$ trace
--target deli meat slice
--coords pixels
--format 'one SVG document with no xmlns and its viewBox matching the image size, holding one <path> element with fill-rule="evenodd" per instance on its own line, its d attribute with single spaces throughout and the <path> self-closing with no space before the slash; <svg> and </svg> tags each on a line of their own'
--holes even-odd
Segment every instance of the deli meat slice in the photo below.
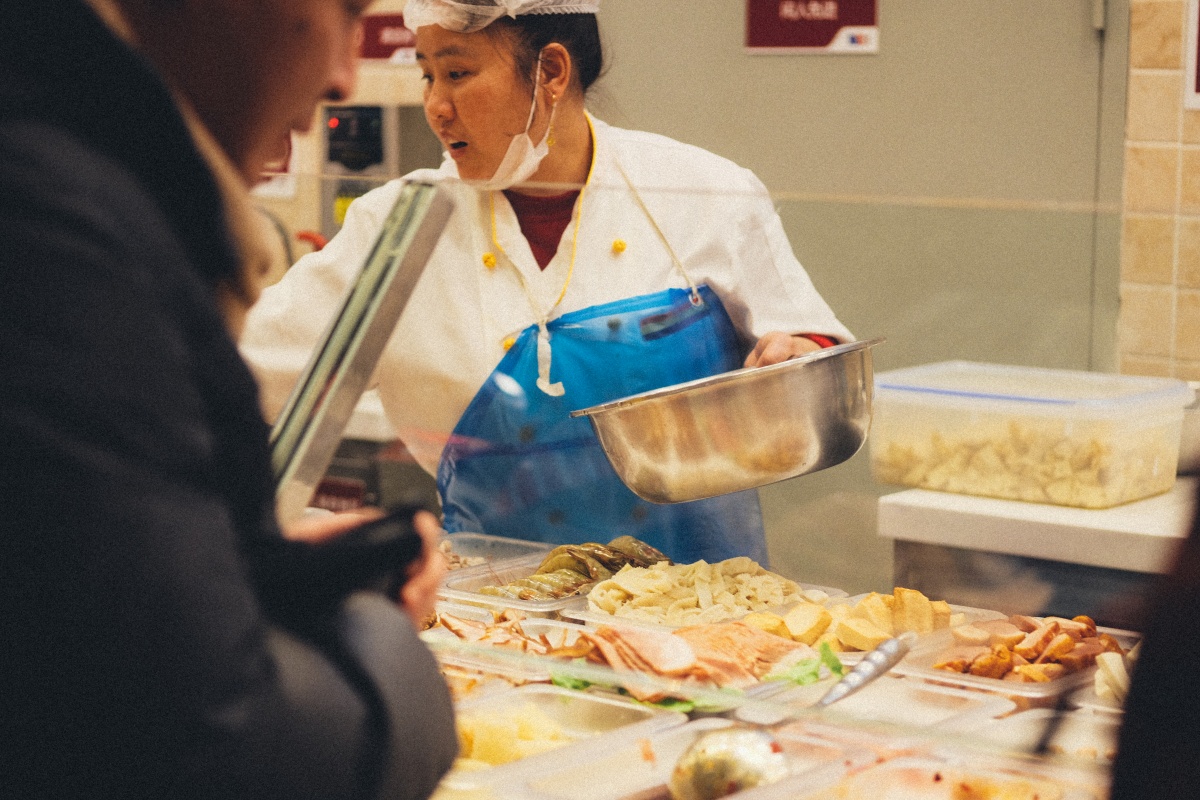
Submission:
<svg viewBox="0 0 1200 800">
<path fill-rule="evenodd" d="M 631 668 L 642 669 L 656 674 L 675 677 L 684 676 L 692 673 L 696 664 L 696 653 L 686 641 L 676 636 L 655 630 L 630 627 L 617 628 L 609 626 L 599 626 L 592 638 L 602 640 L 607 647 L 598 645 L 607 657 L 610 651 L 618 652 L 617 659 Z M 611 666 L 618 666 L 610 661 Z"/>
<path fill-rule="evenodd" d="M 715 671 L 727 675 L 735 667 L 744 675 L 749 675 L 752 681 L 762 677 L 778 661 L 793 650 L 804 647 L 801 643 L 772 634 L 741 622 L 729 622 L 687 627 L 676 630 L 675 635 L 687 641 L 695 652 L 702 663 L 711 663 Z M 727 685 L 720 681 L 716 681 L 721 685 Z"/>
</svg>

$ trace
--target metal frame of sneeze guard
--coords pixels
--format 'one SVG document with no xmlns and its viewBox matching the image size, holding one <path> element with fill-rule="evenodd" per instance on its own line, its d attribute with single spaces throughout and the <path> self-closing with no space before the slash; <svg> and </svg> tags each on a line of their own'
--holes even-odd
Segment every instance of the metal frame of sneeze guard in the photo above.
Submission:
<svg viewBox="0 0 1200 800">
<path fill-rule="evenodd" d="M 283 525 L 301 516 L 333 458 L 347 424 L 450 216 L 454 203 L 435 184 L 411 182 L 404 185 L 365 264 L 321 342 L 297 382 L 270 434 L 272 468 L 275 476 L 277 517 Z"/>
</svg>

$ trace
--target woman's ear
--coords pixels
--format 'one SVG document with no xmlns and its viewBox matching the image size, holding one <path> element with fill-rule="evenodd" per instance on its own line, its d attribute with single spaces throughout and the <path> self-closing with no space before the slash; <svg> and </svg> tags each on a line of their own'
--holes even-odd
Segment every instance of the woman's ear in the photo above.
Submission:
<svg viewBox="0 0 1200 800">
<path fill-rule="evenodd" d="M 541 71 L 543 78 L 543 84 L 547 91 L 556 99 L 562 99 L 570 87 L 573 74 L 573 66 L 570 55 L 563 45 L 553 41 L 541 50 Z"/>
</svg>

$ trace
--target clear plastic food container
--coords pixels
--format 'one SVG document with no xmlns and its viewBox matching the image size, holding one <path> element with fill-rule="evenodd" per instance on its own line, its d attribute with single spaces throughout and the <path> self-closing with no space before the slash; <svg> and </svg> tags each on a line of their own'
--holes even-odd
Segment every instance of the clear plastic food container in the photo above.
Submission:
<svg viewBox="0 0 1200 800">
<path fill-rule="evenodd" d="M 630 800 L 634 798 L 669 798 L 667 787 L 676 763 L 697 737 L 703 733 L 728 727 L 734 723 L 726 719 L 706 718 L 648 736 L 617 742 L 610 738 L 595 740 L 586 748 L 578 748 L 569 759 L 560 759 L 552 769 L 540 774 L 530 774 L 520 785 L 497 788 L 497 797 L 527 800 Z M 800 735 L 792 736 L 776 736 L 787 760 L 790 775 L 807 775 L 815 771 L 845 774 L 849 769 L 864 766 L 871 759 L 865 752 L 848 750 L 832 743 Z M 749 791 L 733 795 L 739 798 L 752 796 Z"/>
<path fill-rule="evenodd" d="M 875 376 L 874 415 L 869 443 L 872 474 L 882 483 L 967 494 L 1095 509 L 1106 508 L 1168 491 L 1174 483 L 1178 463 L 1183 410 L 1193 396 L 1186 383 L 1180 380 L 952 361 L 880 373 Z"/>
<path fill-rule="evenodd" d="M 967 623 L 979 622 L 987 620 L 1004 619 L 1006 615 L 998 611 L 953 604 L 949 604 L 952 620 L 958 618 Z M 855 609 L 863 600 L 869 597 L 871 593 L 864 593 L 846 598 L 833 598 L 825 604 L 830 607 L 840 604 L 845 604 Z M 852 665 L 861 661 L 868 651 L 850 649 L 836 653 L 843 663 Z M 941 629 L 930 632 L 918 634 L 914 650 L 923 647 L 926 642 L 933 641 L 938 634 L 944 633 L 949 629 Z"/>
<path fill-rule="evenodd" d="M 1104 800 L 1107 796 L 1107 781 L 1104 772 L 1060 768 L 1017 759 L 997 758 L 962 760 L 914 756 L 894 759 L 848 775 L 813 774 L 786 779 L 779 783 L 737 797 L 747 800 L 836 800 L 954 800 L 958 798 L 1060 798 L 1064 800 Z"/>
<path fill-rule="evenodd" d="M 1046 682 L 1019 682 L 962 673 L 933 667 L 954 644 L 950 631 L 941 631 L 928 637 L 922 645 L 912 650 L 894 669 L 897 674 L 919 678 L 944 685 L 995 692 L 1016 699 L 1020 707 L 1050 705 L 1063 692 L 1076 690 L 1095 680 L 1096 666 L 1091 666 Z M 1127 650 L 1137 643 L 1140 635 L 1128 631 L 1099 627 L 1097 632 L 1111 635 Z"/>
<path fill-rule="evenodd" d="M 1084 711 L 1063 712 L 1048 746 L 1048 753 L 1109 765 L 1115 757 L 1121 718 L 1117 715 Z M 1032 709 L 1005 718 L 986 721 L 971 731 L 971 735 L 998 746 L 1017 751 L 1032 751 L 1055 716 L 1053 709 Z"/>
<path fill-rule="evenodd" d="M 442 788 L 448 793 L 521 785 L 528 776 L 546 774 L 561 764 L 585 759 L 588 753 L 609 752 L 612 747 L 685 724 L 687 717 L 683 714 L 606 695 L 596 695 L 532 683 L 510 691 L 460 703 L 456 709 L 460 737 L 473 736 L 472 752 L 479 756 L 481 748 L 489 748 L 503 755 L 512 755 L 518 741 L 535 741 L 539 735 L 551 741 L 552 747 L 506 763 L 470 769 L 460 760 L 442 782 Z"/>
<path fill-rule="evenodd" d="M 453 571 L 485 568 L 513 560 L 547 553 L 555 546 L 548 543 L 493 536 L 481 533 L 463 532 L 456 532 L 444 535 L 444 541 L 452 554 L 465 562 L 460 566 L 450 565 Z"/>
<path fill-rule="evenodd" d="M 644 618 L 620 616 L 592 609 L 585 603 L 579 606 L 566 609 L 562 612 L 562 617 L 592 625 L 609 625 L 616 624 L 640 626 L 670 630 L 686 626 L 669 624 Z M 811 595 L 811 602 L 820 603 L 843 601 L 848 597 L 848 593 L 841 589 L 804 583 L 798 583 L 806 596 Z M 746 612 L 731 616 L 725 621 L 741 619 L 753 612 Z M 780 608 L 770 608 L 762 610 L 777 613 L 781 612 Z"/>
<path fill-rule="evenodd" d="M 940 730 L 967 730 L 1014 711 L 1017 703 L 1005 697 L 964 689 L 941 686 L 899 677 L 884 676 L 821 711 L 821 715 L 831 723 L 846 719 L 856 722 L 882 723 L 910 728 L 936 728 Z M 807 686 L 794 686 L 771 696 L 768 703 L 748 705 L 736 713 L 740 719 L 759 724 L 773 724 L 785 718 L 789 714 L 809 708 L 825 695 L 836 681 L 826 680 Z"/>
<path fill-rule="evenodd" d="M 475 650 L 489 645 L 467 642 L 446 628 L 438 625 L 421 632 L 420 637 L 432 646 L 439 661 L 443 664 L 461 667 L 503 677 L 515 683 L 547 682 L 551 680 L 551 672 L 554 662 L 548 658 L 543 660 L 531 658 L 521 659 L 519 663 L 487 658 Z M 521 632 L 532 639 L 542 639 L 552 647 L 568 647 L 576 643 L 583 628 L 580 624 L 541 617 L 529 617 L 518 621 Z M 494 610 L 485 606 L 440 602 L 436 612 L 456 616 L 466 620 L 488 624 L 494 621 Z M 457 649 L 452 646 L 437 646 L 457 644 L 461 642 L 471 646 Z M 503 645 L 491 644 L 491 648 L 506 649 Z M 517 652 L 518 648 L 507 648 Z"/>
<path fill-rule="evenodd" d="M 534 574 L 544 559 L 544 553 L 487 566 L 452 572 L 447 576 L 438 595 L 447 600 L 499 609 L 517 609 L 530 616 L 559 617 L 565 609 L 586 607 L 586 593 L 592 584 L 583 585 L 579 592 L 566 597 L 542 600 L 527 600 L 484 594 L 479 590 L 485 587 L 495 587 Z"/>
</svg>

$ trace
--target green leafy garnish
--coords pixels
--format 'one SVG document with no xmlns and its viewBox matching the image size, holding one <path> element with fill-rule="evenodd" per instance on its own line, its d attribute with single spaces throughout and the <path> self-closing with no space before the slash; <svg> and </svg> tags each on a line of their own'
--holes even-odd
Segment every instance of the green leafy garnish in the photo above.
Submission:
<svg viewBox="0 0 1200 800">
<path fill-rule="evenodd" d="M 573 690 L 583 691 L 593 684 L 588 681 L 566 675 L 550 672 L 551 683 L 556 686 Z"/>
<path fill-rule="evenodd" d="M 834 674 L 840 677 L 844 676 L 844 667 L 840 660 L 832 650 L 828 642 L 826 641 L 821 643 L 820 650 L 820 661 Z"/>
<path fill-rule="evenodd" d="M 821 669 L 823 665 L 831 674 L 841 677 L 844 673 L 844 667 L 827 642 L 822 642 L 819 651 L 819 656 L 799 661 L 782 671 L 766 676 L 770 680 L 778 680 L 791 682 L 803 686 L 818 682 L 821 678 Z"/>
</svg>

